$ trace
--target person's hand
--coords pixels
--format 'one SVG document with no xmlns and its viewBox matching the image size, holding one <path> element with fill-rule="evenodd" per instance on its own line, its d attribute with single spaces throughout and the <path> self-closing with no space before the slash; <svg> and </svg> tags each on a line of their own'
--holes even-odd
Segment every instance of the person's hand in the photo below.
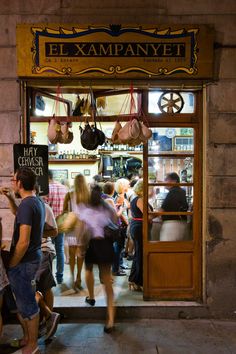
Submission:
<svg viewBox="0 0 236 354">
<path fill-rule="evenodd" d="M 7 247 L 6 246 L 5 244 L 1 244 L 1 245 L 0 249 L 3 250 Z"/>
<path fill-rule="evenodd" d="M 0 190 L 0 194 L 4 195 L 8 198 L 10 199 L 14 199 L 14 195 L 12 190 L 8 187 L 1 187 Z"/>
</svg>

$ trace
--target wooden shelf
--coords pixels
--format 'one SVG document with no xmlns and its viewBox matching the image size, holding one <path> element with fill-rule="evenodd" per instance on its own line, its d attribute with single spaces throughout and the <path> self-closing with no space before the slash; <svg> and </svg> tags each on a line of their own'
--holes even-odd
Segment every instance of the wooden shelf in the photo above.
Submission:
<svg viewBox="0 0 236 354">
<path fill-rule="evenodd" d="M 77 164 L 90 163 L 94 163 L 100 160 L 97 158 L 95 159 L 91 158 L 89 159 L 49 159 L 48 163 L 49 162 L 51 164 L 74 164 L 79 163 Z"/>
<path fill-rule="evenodd" d="M 137 154 L 142 155 L 143 153 L 143 151 L 137 151 L 121 150 L 99 150 L 99 153 L 104 154 L 113 154 L 111 153 L 118 154 L 126 153 L 129 154 Z"/>
</svg>

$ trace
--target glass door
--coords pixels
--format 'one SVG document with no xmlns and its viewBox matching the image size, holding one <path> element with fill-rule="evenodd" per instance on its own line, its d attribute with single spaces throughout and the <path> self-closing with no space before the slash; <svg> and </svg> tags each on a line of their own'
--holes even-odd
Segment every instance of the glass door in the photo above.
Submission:
<svg viewBox="0 0 236 354">
<path fill-rule="evenodd" d="M 183 116 L 175 122 L 172 115 L 166 125 L 163 120 L 152 128 L 153 135 L 144 149 L 144 180 L 146 188 L 144 199 L 145 208 L 144 213 L 146 217 L 144 221 L 144 299 L 173 300 L 199 300 L 201 296 L 201 171 L 200 160 L 201 146 L 198 123 L 183 123 Z"/>
</svg>

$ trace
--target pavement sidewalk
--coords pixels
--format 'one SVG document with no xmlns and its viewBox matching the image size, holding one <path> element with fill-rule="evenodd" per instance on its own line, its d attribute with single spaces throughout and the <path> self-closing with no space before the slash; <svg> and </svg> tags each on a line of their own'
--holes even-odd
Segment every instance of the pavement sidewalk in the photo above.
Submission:
<svg viewBox="0 0 236 354">
<path fill-rule="evenodd" d="M 49 343 L 44 343 L 43 339 L 38 340 L 41 353 L 54 354 L 101 354 L 117 354 L 121 353 L 130 354 L 138 354 L 140 353 L 151 354 L 221 354 L 236 353 L 236 322 L 232 321 L 214 320 L 171 320 L 159 319 L 153 320 L 144 319 L 140 320 L 119 322 L 116 325 L 116 331 L 112 334 L 104 334 L 103 329 L 104 323 L 87 322 L 63 324 L 59 325 L 56 334 Z M 0 343 L 0 354 L 9 354 L 14 352 L 6 343 L 11 338 L 19 337 L 21 333 L 19 325 L 6 325 Z"/>
</svg>

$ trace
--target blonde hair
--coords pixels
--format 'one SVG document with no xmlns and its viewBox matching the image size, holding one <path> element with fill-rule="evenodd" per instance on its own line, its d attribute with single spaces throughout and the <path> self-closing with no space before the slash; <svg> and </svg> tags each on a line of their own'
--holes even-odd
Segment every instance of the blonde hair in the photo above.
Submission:
<svg viewBox="0 0 236 354">
<path fill-rule="evenodd" d="M 123 193 L 125 188 L 127 187 L 128 189 L 129 185 L 129 181 L 128 180 L 124 178 L 121 178 L 117 180 L 115 184 L 115 192 L 116 190 L 117 194 L 121 194 Z"/>
<path fill-rule="evenodd" d="M 80 174 L 79 174 L 77 175 L 76 175 L 74 183 L 74 192 L 76 196 L 76 204 L 83 203 L 87 204 L 90 200 L 90 191 L 88 185 L 84 176 Z"/>
<path fill-rule="evenodd" d="M 134 193 L 139 197 L 143 197 L 143 179 L 139 179 L 136 183 L 133 188 Z"/>
</svg>

